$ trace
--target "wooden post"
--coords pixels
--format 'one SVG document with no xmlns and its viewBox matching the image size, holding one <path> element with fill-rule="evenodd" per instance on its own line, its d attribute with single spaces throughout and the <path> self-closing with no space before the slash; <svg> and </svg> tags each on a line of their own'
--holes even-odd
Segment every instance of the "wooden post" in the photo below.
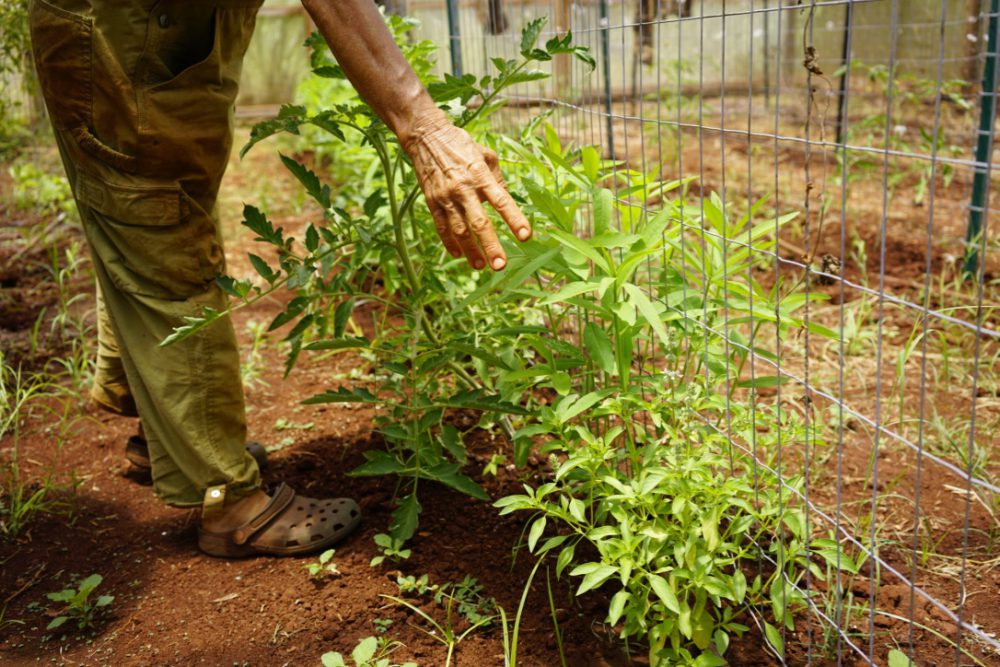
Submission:
<svg viewBox="0 0 1000 667">
<path fill-rule="evenodd" d="M 559 54 L 554 57 L 554 92 L 556 98 L 562 98 L 570 93 L 570 80 L 572 57 L 567 54 Z M 554 30 L 558 34 L 563 34 L 571 29 L 571 19 L 569 9 L 569 0 L 557 0 Z"/>
</svg>

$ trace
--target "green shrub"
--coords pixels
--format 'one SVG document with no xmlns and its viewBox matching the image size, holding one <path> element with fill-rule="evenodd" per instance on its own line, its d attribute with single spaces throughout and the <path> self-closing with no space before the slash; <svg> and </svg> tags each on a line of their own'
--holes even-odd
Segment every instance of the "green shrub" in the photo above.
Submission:
<svg viewBox="0 0 1000 667">
<path fill-rule="evenodd" d="M 563 52 L 594 63 L 568 36 L 537 45 L 543 21 L 534 21 L 524 29 L 519 59 L 495 59 L 496 75 L 427 81 L 433 98 L 478 139 L 499 151 L 510 189 L 534 224 L 534 239 L 518 245 L 504 238 L 509 265 L 500 273 L 469 271 L 464 260 L 450 258 L 440 244 L 409 163 L 384 125 L 356 98 L 319 111 L 293 105 L 254 129 L 247 148 L 278 132 L 317 128 L 337 142 L 348 142 L 372 164 L 362 187 L 331 188 L 307 165 L 283 155 L 282 160 L 322 210 L 322 221 L 308 227 L 302 240 L 291 239 L 255 207 L 246 207 L 244 224 L 280 254 L 276 266 L 251 254 L 258 280 L 219 279 L 236 309 L 285 288 L 296 293 L 269 328 L 288 326 L 289 371 L 304 349 L 320 355 L 356 350 L 372 363 L 372 386 L 340 387 L 307 399 L 306 403 L 360 402 L 380 405 L 376 424 L 388 448 L 370 452 L 353 475 L 398 475 L 397 507 L 383 544 L 399 553 L 418 526 L 420 480 L 434 480 L 481 499 L 488 497 L 462 470 L 467 461 L 461 430 L 446 417 L 455 408 L 480 411 L 479 427 L 500 427 L 513 441 L 515 464 L 524 465 L 533 449 L 551 456 L 553 481 L 498 502 L 504 512 L 532 511 L 527 545 L 539 554 L 558 551 L 557 570 L 581 577 L 580 594 L 606 584 L 615 588 L 607 617 L 624 635 L 649 641 L 651 664 L 723 664 L 730 636 L 746 631 L 745 612 L 767 613 L 767 640 L 777 646 L 802 596 L 795 585 L 807 570 L 822 578 L 814 558 L 837 558 L 838 543 L 806 544 L 805 518 L 797 493 L 802 481 L 785 473 L 774 453 L 808 443 L 796 416 L 767 403 L 757 392 L 781 385 L 784 377 L 757 374 L 751 358 L 776 360 L 776 352 L 758 342 L 766 332 L 774 342 L 805 330 L 831 338 L 834 332 L 796 317 L 796 311 L 824 295 L 804 294 L 780 282 L 766 289 L 753 278 L 753 267 L 774 250 L 776 231 L 796 216 L 767 210 L 767 201 L 728 203 L 713 195 L 695 204 L 686 202 L 686 180 L 661 182 L 602 159 L 594 147 L 568 148 L 540 118 L 515 139 L 492 133 L 486 120 L 504 104 L 500 93 L 508 86 L 546 76 L 530 65 Z M 211 324 L 223 314 L 209 311 L 176 331 L 165 344 Z M 356 318 L 362 301 L 383 304 L 367 329 Z M 343 78 L 340 69 L 319 55 L 313 61 L 320 77 Z M 600 559 L 573 563 L 582 540 L 592 543 Z"/>
</svg>

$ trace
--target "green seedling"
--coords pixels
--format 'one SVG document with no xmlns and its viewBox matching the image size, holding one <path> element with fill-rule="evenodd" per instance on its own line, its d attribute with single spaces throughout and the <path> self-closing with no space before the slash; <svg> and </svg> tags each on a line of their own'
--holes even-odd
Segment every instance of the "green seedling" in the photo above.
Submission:
<svg viewBox="0 0 1000 667">
<path fill-rule="evenodd" d="M 303 567 L 314 580 L 320 580 L 327 577 L 341 574 L 340 573 L 335 563 L 331 560 L 336 550 L 330 549 L 321 553 L 316 561 L 304 564 Z"/>
<path fill-rule="evenodd" d="M 403 547 L 404 541 L 383 533 L 379 533 L 374 536 L 374 541 L 382 554 L 374 557 L 370 563 L 370 567 L 376 567 L 382 564 L 386 560 L 397 562 L 408 559 L 412 553 L 411 549 Z"/>
<path fill-rule="evenodd" d="M 484 465 L 482 473 L 483 476 L 496 476 L 500 467 L 506 463 L 506 457 L 502 454 L 498 453 L 494 453 L 486 464 Z"/>
<path fill-rule="evenodd" d="M 60 602 L 65 604 L 59 615 L 54 618 L 48 625 L 46 629 L 51 630 L 59 628 L 69 621 L 75 621 L 78 630 L 94 629 L 98 621 L 107 614 L 109 605 L 115 600 L 114 596 L 108 595 L 101 595 L 91 601 L 91 595 L 104 579 L 98 574 L 93 574 L 78 583 L 76 588 L 71 587 L 60 591 L 47 594 L 47 598 L 54 602 Z"/>
<path fill-rule="evenodd" d="M 494 599 L 485 597 L 482 593 L 482 587 L 475 578 L 467 575 L 460 583 L 429 584 L 429 575 L 425 574 L 417 578 L 410 576 L 396 578 L 401 593 L 421 597 L 429 594 L 445 615 L 443 622 L 439 622 L 416 605 L 405 599 L 396 596 L 382 595 L 387 599 L 406 607 L 421 617 L 430 628 L 417 626 L 421 631 L 447 647 L 446 666 L 450 664 L 455 647 L 472 632 L 479 628 L 488 627 L 498 616 L 498 607 Z M 467 623 L 468 627 L 460 633 L 456 628 L 457 616 Z"/>
<path fill-rule="evenodd" d="M 387 640 L 383 637 L 378 638 L 369 636 L 361 640 L 352 651 L 349 663 L 340 652 L 329 652 L 322 655 L 321 660 L 323 667 L 417 667 L 417 663 L 409 662 L 399 664 L 391 662 L 390 654 L 403 646 L 400 642 Z"/>
<path fill-rule="evenodd" d="M 393 619 L 383 618 L 377 618 L 372 620 L 372 622 L 375 627 L 377 632 L 382 635 L 386 634 L 394 622 Z"/>
<path fill-rule="evenodd" d="M 436 591 L 438 587 L 429 583 L 429 574 L 422 574 L 419 578 L 412 575 L 401 576 L 397 577 L 397 585 L 401 594 L 414 594 L 418 596 L 422 596 L 428 593 Z"/>
</svg>

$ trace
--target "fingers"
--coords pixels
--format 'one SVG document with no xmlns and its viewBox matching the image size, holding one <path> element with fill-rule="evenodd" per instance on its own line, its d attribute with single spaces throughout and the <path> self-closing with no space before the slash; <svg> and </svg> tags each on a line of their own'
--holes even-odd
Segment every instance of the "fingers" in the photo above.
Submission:
<svg viewBox="0 0 1000 667">
<path fill-rule="evenodd" d="M 486 261 L 477 243 L 475 235 L 466 221 L 464 211 L 453 202 L 449 202 L 442 205 L 446 215 L 448 224 L 451 234 L 470 264 L 474 269 L 479 270 L 486 266 Z"/>
<path fill-rule="evenodd" d="M 481 202 L 488 201 L 511 229 L 517 239 L 525 242 L 532 234 L 530 224 L 506 189 L 496 153 L 474 142 L 465 132 L 452 127 L 451 133 L 443 131 L 425 136 L 408 151 L 434 221 L 436 230 L 447 251 L 454 257 L 465 256 L 472 267 L 478 270 L 488 267 L 500 271 L 507 265 L 507 259 L 493 224 Z"/>
<path fill-rule="evenodd" d="M 497 154 L 489 148 L 483 148 L 483 157 L 484 161 L 489 168 L 493 177 L 500 186 L 506 189 L 505 181 L 499 167 L 499 160 Z"/>
<path fill-rule="evenodd" d="M 461 196 L 460 204 L 464 214 L 464 218 L 472 233 L 485 255 L 490 267 L 494 270 L 502 270 L 506 264 L 506 257 L 494 228 L 482 207 L 478 196 L 472 191 L 468 191 Z"/>
<path fill-rule="evenodd" d="M 483 189 L 483 194 L 496 211 L 505 221 L 517 239 L 523 242 L 531 238 L 532 232 L 530 224 L 516 203 L 504 187 L 498 183 L 493 183 Z"/>
<path fill-rule="evenodd" d="M 450 228 L 448 216 L 442 208 L 430 204 L 429 208 L 434 221 L 436 230 L 441 240 L 447 251 L 454 259 L 462 256 L 462 249 L 452 233 Z"/>
</svg>

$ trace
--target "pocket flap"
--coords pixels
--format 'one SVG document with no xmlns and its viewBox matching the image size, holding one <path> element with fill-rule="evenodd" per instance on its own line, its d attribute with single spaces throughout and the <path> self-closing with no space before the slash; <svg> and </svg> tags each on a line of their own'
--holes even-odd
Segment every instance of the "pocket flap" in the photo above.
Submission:
<svg viewBox="0 0 1000 667">
<path fill-rule="evenodd" d="M 82 172 L 78 174 L 76 197 L 80 203 L 91 207 L 120 223 L 128 225 L 158 226 L 177 225 L 185 216 L 182 192 L 178 184 L 136 185 L 128 185 L 104 182 Z"/>
</svg>

